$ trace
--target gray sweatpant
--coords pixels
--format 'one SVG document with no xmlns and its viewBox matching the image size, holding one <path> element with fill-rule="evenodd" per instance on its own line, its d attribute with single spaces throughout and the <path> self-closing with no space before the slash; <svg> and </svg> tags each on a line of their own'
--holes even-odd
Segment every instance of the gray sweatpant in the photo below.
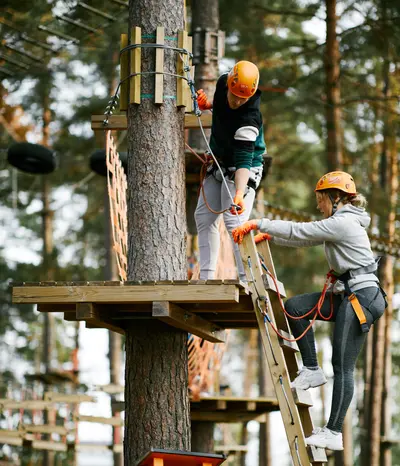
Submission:
<svg viewBox="0 0 400 466">
<path fill-rule="evenodd" d="M 357 317 L 347 297 L 342 294 L 333 294 L 333 314 L 331 321 L 335 322 L 333 341 L 332 363 L 334 372 L 334 380 L 331 412 L 327 427 L 335 432 L 341 432 L 345 416 L 352 399 L 354 391 L 354 371 L 357 358 L 361 350 L 367 335 L 361 331 L 361 327 Z M 378 287 L 367 287 L 356 292 L 359 301 L 362 306 L 369 326 L 382 316 L 385 309 L 385 303 Z M 285 307 L 289 314 L 295 316 L 301 316 L 314 307 L 322 293 L 309 293 L 292 297 L 286 301 Z M 318 367 L 313 328 L 311 328 L 298 342 L 304 366 L 309 367 Z M 288 319 L 293 335 L 296 337 L 302 334 L 309 324 L 309 320 L 313 315 L 308 316 L 310 317 L 297 320 Z M 330 314 L 330 293 L 327 293 L 321 309 L 321 314 L 327 318 Z"/>
<path fill-rule="evenodd" d="M 209 279 L 213 279 L 215 275 L 220 240 L 218 228 L 218 223 L 221 215 L 213 214 L 207 207 L 204 200 L 202 190 L 200 194 L 195 212 L 195 218 L 198 234 L 200 258 L 200 279 L 204 280 Z M 206 199 L 211 208 L 216 211 L 221 211 L 231 206 L 232 201 L 226 189 L 225 183 L 217 180 L 213 174 L 209 174 L 204 180 L 203 185 Z M 245 205 L 245 210 L 240 216 L 230 214 L 229 210 L 222 214 L 225 225 L 229 234 L 231 234 L 232 230 L 249 219 L 255 198 L 255 193 L 254 189 L 247 187 L 244 199 Z M 246 276 L 244 270 L 238 246 L 232 241 L 234 254 L 241 280 L 246 280 Z M 234 198 L 236 190 L 234 182 L 226 177 L 227 182 L 232 198 Z"/>
</svg>

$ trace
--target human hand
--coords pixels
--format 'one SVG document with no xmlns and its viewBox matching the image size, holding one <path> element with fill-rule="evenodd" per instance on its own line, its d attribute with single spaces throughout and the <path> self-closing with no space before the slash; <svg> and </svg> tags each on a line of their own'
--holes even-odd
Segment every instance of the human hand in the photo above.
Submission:
<svg viewBox="0 0 400 466">
<path fill-rule="evenodd" d="M 233 205 L 231 206 L 230 213 L 233 215 L 238 214 L 238 215 L 242 214 L 245 210 L 244 201 L 244 192 L 240 190 L 237 190 L 233 201 Z"/>
<path fill-rule="evenodd" d="M 197 100 L 199 107 L 199 108 L 201 111 L 208 110 L 212 109 L 212 105 L 209 101 L 206 94 L 203 89 L 201 89 L 197 91 Z"/>
<path fill-rule="evenodd" d="M 264 241 L 269 241 L 273 238 L 272 237 L 270 234 L 266 233 L 258 233 L 254 238 L 256 244 L 260 243 Z"/>
<path fill-rule="evenodd" d="M 250 231 L 258 229 L 259 225 L 259 220 L 251 220 L 246 222 L 232 231 L 232 235 L 235 242 L 236 243 L 241 244 L 245 235 L 249 233 Z"/>
</svg>

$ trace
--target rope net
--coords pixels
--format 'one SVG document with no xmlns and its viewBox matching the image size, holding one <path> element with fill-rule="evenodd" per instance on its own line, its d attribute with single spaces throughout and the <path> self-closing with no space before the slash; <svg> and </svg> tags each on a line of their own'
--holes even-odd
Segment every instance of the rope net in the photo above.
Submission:
<svg viewBox="0 0 400 466">
<path fill-rule="evenodd" d="M 111 226 L 113 238 L 113 248 L 115 252 L 119 277 L 123 281 L 127 281 L 127 205 L 126 201 L 127 179 L 119 157 L 116 144 L 111 134 L 111 130 L 106 130 L 106 151 L 107 179 L 108 193 L 110 206 Z"/>
</svg>

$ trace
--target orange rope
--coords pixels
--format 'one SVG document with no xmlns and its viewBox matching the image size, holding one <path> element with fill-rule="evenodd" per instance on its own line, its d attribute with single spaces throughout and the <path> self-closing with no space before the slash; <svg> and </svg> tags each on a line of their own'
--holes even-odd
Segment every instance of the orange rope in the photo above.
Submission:
<svg viewBox="0 0 400 466">
<path fill-rule="evenodd" d="M 215 213 L 213 214 L 219 215 L 224 213 L 230 209 L 230 208 L 220 211 L 216 211 L 212 209 L 207 200 L 205 194 L 203 182 L 205 178 L 206 174 L 206 172 L 210 159 L 208 158 L 204 158 L 197 154 L 195 150 L 190 147 L 186 142 L 185 145 L 193 155 L 195 155 L 202 163 L 203 164 L 200 171 L 200 187 L 206 206 L 210 212 Z"/>
<path fill-rule="evenodd" d="M 279 292 L 279 288 L 275 277 L 268 271 L 267 273 L 270 275 L 274 282 L 280 305 L 285 315 L 294 320 L 298 320 L 304 318 L 308 316 L 315 311 L 315 313 L 310 323 L 300 336 L 292 339 L 288 338 L 281 334 L 277 328 L 273 324 L 268 317 L 269 322 L 272 328 L 277 335 L 284 340 L 291 342 L 295 342 L 303 338 L 306 333 L 311 329 L 315 321 L 319 315 L 323 320 L 330 320 L 333 314 L 333 298 L 331 293 L 330 298 L 331 310 L 328 317 L 324 317 L 321 312 L 321 309 L 325 299 L 327 290 L 332 278 L 330 274 L 328 273 L 326 282 L 316 305 L 309 311 L 305 314 L 301 316 L 293 316 L 288 313 L 285 308 L 281 297 Z M 261 311 L 265 317 L 267 315 L 266 311 Z"/>
</svg>

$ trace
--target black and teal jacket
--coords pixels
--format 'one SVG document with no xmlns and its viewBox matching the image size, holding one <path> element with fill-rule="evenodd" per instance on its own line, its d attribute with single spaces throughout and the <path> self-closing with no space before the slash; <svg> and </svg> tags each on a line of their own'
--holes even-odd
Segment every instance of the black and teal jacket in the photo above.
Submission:
<svg viewBox="0 0 400 466">
<path fill-rule="evenodd" d="M 222 163 L 225 167 L 248 168 L 257 167 L 263 165 L 263 159 L 262 155 L 266 153 L 266 146 L 264 140 L 262 115 L 260 109 L 261 91 L 257 90 L 255 94 L 243 105 L 237 109 L 231 109 L 228 104 L 227 99 L 227 74 L 223 74 L 218 80 L 213 101 L 213 110 L 210 146 L 214 154 Z"/>
</svg>

